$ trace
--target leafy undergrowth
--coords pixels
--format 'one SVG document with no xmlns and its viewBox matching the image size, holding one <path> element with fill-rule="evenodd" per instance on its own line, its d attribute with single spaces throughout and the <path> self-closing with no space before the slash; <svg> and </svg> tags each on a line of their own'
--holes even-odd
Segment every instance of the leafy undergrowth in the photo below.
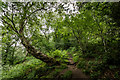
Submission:
<svg viewBox="0 0 120 80">
<path fill-rule="evenodd" d="M 26 78 L 24 79 L 39 78 L 55 78 L 55 76 L 57 76 L 61 70 L 65 69 L 67 68 L 66 64 L 62 64 L 61 66 L 49 66 L 47 65 L 43 62 L 38 59 L 35 58 L 31 56 L 32 57 L 26 57 L 26 60 L 22 63 L 21 63 L 11 66 L 4 65 L 7 67 L 3 69 L 2 76 L 3 76 L 2 79 L 12 79 L 10 78 L 15 79 L 19 78 L 23 79 Z M 50 55 L 49 56 L 56 58 L 57 60 L 63 62 L 61 63 L 65 63 L 69 62 L 68 59 L 67 51 L 63 50 L 65 51 L 57 50 L 56 50 L 50 53 L 46 53 Z"/>
<path fill-rule="evenodd" d="M 62 62 L 63 64 L 60 66 L 48 66 L 43 62 L 33 57 L 26 57 L 26 61 L 25 61 L 22 63 L 11 66 L 6 67 L 6 69 L 3 69 L 2 76 L 3 76 L 2 78 L 3 80 L 12 78 L 13 79 L 19 79 L 17 78 L 25 79 L 23 78 L 27 79 L 36 78 L 34 79 L 41 78 L 63 78 L 67 79 L 71 78 L 72 74 L 72 72 L 70 71 L 65 72 L 64 74 L 60 75 L 59 74 L 62 70 L 68 68 L 67 66 L 68 60 L 70 56 L 67 54 L 68 52 L 64 50 L 65 51 L 58 50 L 54 50 L 56 51 L 53 51 L 49 53 L 46 54 L 48 55 L 57 59 L 57 60 Z M 85 74 L 90 76 L 92 78 L 115 78 L 120 79 L 120 70 L 119 66 L 113 65 L 108 65 L 106 62 L 106 58 L 104 59 L 100 59 L 97 55 L 97 58 L 91 58 L 87 57 L 89 58 L 84 57 L 84 55 L 79 51 L 80 52 L 70 51 L 69 52 L 72 56 L 72 58 L 75 63 L 77 67 L 77 68 L 82 69 L 82 70 Z M 74 53 L 71 53 L 72 52 Z"/>
<path fill-rule="evenodd" d="M 89 77 L 97 79 L 101 78 L 105 78 L 107 79 L 114 78 L 112 79 L 116 78 L 114 79 L 120 79 L 120 66 L 118 65 L 108 64 L 108 59 L 110 58 L 106 55 L 105 54 L 99 55 L 95 53 L 94 54 L 90 53 L 87 53 L 83 55 L 84 54 L 80 51 L 71 51 L 72 49 L 68 52 L 70 52 L 73 58 L 73 60 L 76 64 L 77 68 L 82 69 L 82 70 L 85 74 L 91 76 Z M 71 53 L 72 52 L 74 53 Z"/>
<path fill-rule="evenodd" d="M 47 53 L 47 55 L 54 58 L 58 61 L 61 61 L 63 63 L 68 63 L 69 61 L 68 62 L 69 56 L 68 58 L 67 51 L 66 50 L 60 51 L 62 50 L 57 50 L 53 51 L 49 52 L 51 53 Z"/>
<path fill-rule="evenodd" d="M 105 71 L 101 77 L 103 78 L 112 79 L 110 78 L 115 79 L 120 79 L 120 66 L 113 65 L 109 65 L 107 69 Z"/>
<path fill-rule="evenodd" d="M 65 79 L 63 78 L 67 79 L 70 79 L 72 76 L 72 71 L 69 70 L 64 73 L 65 74 L 60 75 L 60 79 L 61 78 Z"/>
<path fill-rule="evenodd" d="M 119 66 L 113 65 L 108 65 L 104 59 L 102 60 L 101 60 L 97 58 L 93 59 L 93 58 L 88 60 L 88 59 L 83 58 L 79 58 L 79 61 L 77 65 L 77 68 L 82 69 L 82 70 L 86 75 L 90 75 L 91 78 L 105 78 L 109 79 L 113 78 L 120 79 L 120 70 Z"/>
<path fill-rule="evenodd" d="M 27 78 L 27 79 L 36 77 L 37 72 L 40 68 L 41 69 L 41 73 L 45 71 L 45 67 L 44 69 L 45 65 L 46 64 L 41 61 L 33 57 L 27 57 L 27 60 L 23 63 L 21 63 L 11 67 L 9 70 L 3 70 L 2 75 L 3 76 L 2 79 L 7 79 L 14 78 L 12 79 L 17 78 Z"/>
<path fill-rule="evenodd" d="M 61 64 L 61 66 L 55 66 L 55 69 L 47 75 L 40 77 L 41 78 L 59 78 L 59 76 L 58 76 L 60 72 L 64 69 L 68 68 L 66 64 Z"/>
</svg>

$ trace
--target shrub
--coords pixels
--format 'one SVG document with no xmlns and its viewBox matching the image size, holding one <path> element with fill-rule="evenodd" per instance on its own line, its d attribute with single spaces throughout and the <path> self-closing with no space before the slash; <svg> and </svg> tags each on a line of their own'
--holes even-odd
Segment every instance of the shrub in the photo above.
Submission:
<svg viewBox="0 0 120 80">
<path fill-rule="evenodd" d="M 68 68 L 66 64 L 62 64 L 60 67 L 60 69 L 64 69 Z"/>
<path fill-rule="evenodd" d="M 86 62 L 84 61 L 79 61 L 78 65 L 77 63 L 77 68 L 85 68 Z"/>
<path fill-rule="evenodd" d="M 116 79 L 120 79 L 120 71 L 116 71 L 118 72 L 115 72 L 114 76 Z"/>
<path fill-rule="evenodd" d="M 74 62 L 78 62 L 79 60 L 79 56 L 74 56 L 73 59 Z"/>
<path fill-rule="evenodd" d="M 69 63 L 68 58 L 69 58 L 66 50 L 60 51 L 62 50 L 56 50 L 54 51 L 46 54 L 52 57 L 56 58 L 56 60 L 67 63 L 68 61 Z"/>
<path fill-rule="evenodd" d="M 62 69 L 55 69 L 54 71 L 49 73 L 48 75 L 40 77 L 41 78 L 56 78 L 59 73 Z"/>
<path fill-rule="evenodd" d="M 10 67 L 10 70 L 5 71 L 4 69 L 2 73 L 4 79 L 5 78 L 9 78 L 22 77 L 26 74 L 27 71 L 30 71 L 28 73 L 32 71 L 32 69 L 33 69 L 38 66 L 40 67 L 40 64 L 43 62 L 37 59 L 32 59 L 29 61 L 24 63 L 18 64 L 14 66 L 13 65 L 11 69 Z"/>
<path fill-rule="evenodd" d="M 90 73 L 90 77 L 92 78 L 96 78 L 102 73 L 99 71 L 95 71 L 97 72 Z"/>
<path fill-rule="evenodd" d="M 67 51 L 71 53 L 75 52 L 76 51 L 76 47 L 70 47 Z"/>
</svg>

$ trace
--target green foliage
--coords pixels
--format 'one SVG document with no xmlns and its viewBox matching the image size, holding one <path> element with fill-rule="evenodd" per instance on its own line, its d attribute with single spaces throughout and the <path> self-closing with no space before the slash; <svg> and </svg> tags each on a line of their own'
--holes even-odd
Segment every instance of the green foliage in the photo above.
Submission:
<svg viewBox="0 0 120 80">
<path fill-rule="evenodd" d="M 59 68 L 60 69 L 64 69 L 68 68 L 66 64 L 62 64 Z"/>
<path fill-rule="evenodd" d="M 52 57 L 53 57 L 57 60 L 63 62 L 67 62 L 65 63 L 69 62 L 68 59 L 69 58 L 67 54 L 67 51 L 66 50 L 60 51 L 62 50 L 55 50 L 55 51 L 48 53 L 47 54 Z"/>
<path fill-rule="evenodd" d="M 96 72 L 90 74 L 91 79 L 92 78 L 96 78 L 102 73 L 99 71 Z"/>
<path fill-rule="evenodd" d="M 7 2 L 1 2 L 0 0 L 0 7 L 3 11 L 3 14 L 1 16 L 1 24 L 0 29 L 1 27 L 2 41 L 2 49 L 1 57 L 2 55 L 3 74 L 3 78 L 21 77 L 30 78 L 36 77 L 38 78 L 45 75 L 43 75 L 45 71 L 50 70 L 47 67 L 35 70 L 36 67 L 45 66 L 43 65 L 39 65 L 43 63 L 42 62 L 32 57 L 26 57 L 26 61 L 24 63 L 20 63 L 24 60 L 25 56 L 25 45 L 21 46 L 22 39 L 20 42 L 20 31 L 23 27 L 23 32 L 22 34 L 34 48 L 51 57 L 55 58 L 55 59 L 64 63 L 68 63 L 68 57 L 69 59 L 67 52 L 68 52 L 72 55 L 74 63 L 75 62 L 79 62 L 77 65 L 78 68 L 83 68 L 83 71 L 91 76 L 92 78 L 97 77 L 103 73 L 104 73 L 105 69 L 113 70 L 118 68 L 120 60 L 119 47 L 120 22 L 120 14 L 119 16 L 120 10 L 120 4 L 118 3 L 105 3 L 107 2 L 99 3 L 83 3 L 77 2 L 76 5 L 73 5 L 73 8 L 72 12 L 69 8 L 71 3 L 66 3 L 68 6 L 65 7 L 65 3 L 58 4 L 58 3 L 36 2 L 23 2 L 25 3 L 18 2 L 14 3 L 14 2 L 9 3 Z M 53 72 L 52 76 L 56 76 L 59 71 L 55 71 L 57 72 Z M 119 72 L 117 72 L 113 75 L 118 78 L 119 74 Z M 61 65 L 60 68 L 62 69 L 66 68 L 66 65 Z M 73 13 L 74 11 L 78 11 L 78 13 Z M 68 77 L 67 73 L 66 75 L 62 77 Z M 88 63 L 85 59 L 89 60 Z M 37 72 L 41 72 L 42 73 L 37 73 Z M 69 71 L 68 74 L 70 74 Z M 50 76 L 47 77 L 50 78 Z"/>
<path fill-rule="evenodd" d="M 59 74 L 62 70 L 67 68 L 68 67 L 64 64 L 60 65 L 62 66 L 57 66 L 54 70 L 47 75 L 45 76 L 39 77 L 42 78 L 57 78 Z"/>
<path fill-rule="evenodd" d="M 27 75 L 27 79 L 29 79 L 34 78 L 36 71 L 33 71 Z"/>
<path fill-rule="evenodd" d="M 90 69 L 82 69 L 83 73 L 87 74 L 85 75 L 90 75 Z"/>
<path fill-rule="evenodd" d="M 62 53 L 62 51 L 60 50 L 55 50 L 51 55 L 54 57 L 61 57 Z"/>
<path fill-rule="evenodd" d="M 42 62 L 40 60 L 36 59 L 32 59 L 27 62 L 23 62 L 25 63 L 18 64 L 14 66 L 12 66 L 10 70 L 3 70 L 3 73 L 2 71 L 3 78 L 10 78 L 21 77 L 25 77 L 23 76 L 27 73 L 26 72 L 32 71 L 35 67 L 36 69 L 36 66 L 40 67 Z M 33 75 L 35 74 L 31 73 L 29 73 L 31 74 L 27 76 Z M 34 71 L 34 73 L 35 73 L 35 72 Z"/>
<path fill-rule="evenodd" d="M 60 69 L 56 69 L 56 70 L 49 74 L 46 78 L 54 78 L 58 75 L 61 70 Z"/>
<path fill-rule="evenodd" d="M 76 51 L 76 47 L 70 47 L 67 51 L 71 53 L 74 53 Z"/>
<path fill-rule="evenodd" d="M 74 56 L 73 59 L 74 62 L 78 62 L 79 60 L 79 56 Z"/>
<path fill-rule="evenodd" d="M 82 60 L 78 62 L 77 67 L 78 68 L 85 68 L 86 61 L 85 63 L 84 59 L 82 62 Z"/>
<path fill-rule="evenodd" d="M 110 69 L 114 69 L 118 67 L 114 65 L 109 65 L 109 66 Z"/>
<path fill-rule="evenodd" d="M 114 76 L 116 79 L 120 79 L 120 73 L 119 75 L 120 71 L 116 71 L 118 72 L 115 72 Z"/>
<path fill-rule="evenodd" d="M 81 50 L 77 51 L 76 53 L 72 54 L 73 60 L 75 62 L 83 61 L 85 59 L 81 58 L 83 57 L 82 51 L 81 53 Z"/>
<path fill-rule="evenodd" d="M 70 79 L 72 76 L 72 71 L 66 71 L 62 76 L 61 74 L 61 78 L 65 79 L 63 78 L 67 79 Z"/>
</svg>

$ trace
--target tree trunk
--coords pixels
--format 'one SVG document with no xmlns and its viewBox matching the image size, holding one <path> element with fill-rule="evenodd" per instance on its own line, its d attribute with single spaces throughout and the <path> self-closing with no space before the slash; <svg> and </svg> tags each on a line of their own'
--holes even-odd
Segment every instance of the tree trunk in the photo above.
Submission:
<svg viewBox="0 0 120 80">
<path fill-rule="evenodd" d="M 12 14 L 12 19 L 10 18 L 9 17 L 6 13 L 8 11 L 3 11 L 3 14 L 5 14 L 1 16 L 3 17 L 1 17 L 0 17 L 2 20 L 3 23 L 8 25 L 9 27 L 10 28 L 12 29 L 9 31 L 14 31 L 18 36 L 21 40 L 21 42 L 28 52 L 28 53 L 32 55 L 36 58 L 39 59 L 44 62 L 48 64 L 49 65 L 60 65 L 60 61 L 56 61 L 54 58 L 48 57 L 48 56 L 44 54 L 39 51 L 36 50 L 29 42 L 25 37 L 24 34 L 24 30 L 27 20 L 28 17 L 32 14 L 36 12 L 41 10 L 43 8 L 37 9 L 34 11 L 30 13 L 30 15 L 27 14 L 28 9 L 27 11 L 28 4 L 28 2 L 24 8 L 24 5 L 20 5 L 22 6 L 22 11 L 23 9 L 22 13 L 24 14 L 20 14 L 24 16 L 20 17 L 22 18 L 18 20 L 20 20 L 18 24 L 19 24 L 18 28 L 19 26 L 19 30 L 17 29 L 13 19 L 13 15 Z M 13 24 L 8 23 L 10 22 Z M 7 10 L 6 8 L 5 10 Z M 9 15 L 11 15 L 10 13 Z M 4 18 L 3 16 L 4 16 L 5 16 Z M 6 19 L 7 17 L 7 21 Z"/>
<path fill-rule="evenodd" d="M 57 61 L 53 58 L 49 57 L 46 55 L 36 50 L 29 42 L 23 35 L 20 35 L 19 37 L 21 40 L 21 42 L 27 50 L 29 54 L 33 55 L 35 58 L 39 59 L 44 62 L 51 66 L 52 65 L 60 65 L 60 61 Z"/>
</svg>

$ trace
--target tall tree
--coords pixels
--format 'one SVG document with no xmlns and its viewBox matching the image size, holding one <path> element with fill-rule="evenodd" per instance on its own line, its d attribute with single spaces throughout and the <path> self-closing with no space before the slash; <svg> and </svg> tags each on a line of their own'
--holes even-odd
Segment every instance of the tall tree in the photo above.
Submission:
<svg viewBox="0 0 120 80">
<path fill-rule="evenodd" d="M 42 60 L 42 61 L 47 63 L 49 65 L 54 65 L 52 64 L 58 65 L 61 63 L 57 61 L 53 58 L 49 57 L 41 52 L 35 49 L 35 47 L 34 47 L 30 44 L 29 37 L 25 37 L 25 31 L 29 25 L 29 27 L 39 26 L 38 25 L 40 26 L 39 19 L 38 18 L 40 14 L 41 13 L 48 9 L 46 6 L 48 6 L 47 3 L 43 2 L 44 3 L 40 2 L 15 2 L 11 3 L 7 2 L 4 3 L 3 1 L 1 8 L 3 12 L 2 17 L 1 15 L 2 23 L 6 29 L 11 30 L 9 31 L 13 31 L 14 35 L 15 34 L 20 38 L 21 42 L 28 52 L 28 53 L 32 55 L 38 59 Z M 29 32 L 28 35 L 32 36 Z"/>
</svg>

